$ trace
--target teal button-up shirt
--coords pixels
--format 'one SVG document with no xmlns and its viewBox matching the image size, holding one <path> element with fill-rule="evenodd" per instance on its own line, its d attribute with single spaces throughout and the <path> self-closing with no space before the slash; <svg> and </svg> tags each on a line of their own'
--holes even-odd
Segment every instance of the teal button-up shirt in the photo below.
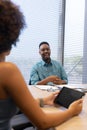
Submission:
<svg viewBox="0 0 87 130">
<path fill-rule="evenodd" d="M 54 60 L 50 60 L 52 61 L 48 64 L 43 61 L 41 61 L 37 63 L 35 64 L 37 65 L 34 65 L 31 71 L 30 77 L 31 83 L 32 85 L 36 84 L 40 81 L 44 79 L 49 76 L 54 75 L 60 77 L 61 79 L 66 81 L 67 84 L 68 82 L 68 81 L 66 73 L 64 69 L 60 63 Z M 49 83 L 47 84 L 51 84 L 53 83 Z"/>
</svg>

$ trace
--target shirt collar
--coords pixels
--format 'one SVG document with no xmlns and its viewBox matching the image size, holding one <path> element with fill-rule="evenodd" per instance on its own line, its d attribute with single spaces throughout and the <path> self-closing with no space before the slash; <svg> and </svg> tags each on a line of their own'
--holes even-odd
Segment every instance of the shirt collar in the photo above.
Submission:
<svg viewBox="0 0 87 130">
<path fill-rule="evenodd" d="M 49 64 L 42 60 L 42 64 L 43 66 L 47 66 L 52 65 L 52 59 Z"/>
</svg>

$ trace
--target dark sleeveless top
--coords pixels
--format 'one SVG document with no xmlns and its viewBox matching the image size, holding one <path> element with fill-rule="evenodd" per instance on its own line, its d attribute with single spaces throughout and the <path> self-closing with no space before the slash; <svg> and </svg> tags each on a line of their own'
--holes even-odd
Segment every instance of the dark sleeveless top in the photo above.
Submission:
<svg viewBox="0 0 87 130">
<path fill-rule="evenodd" d="M 11 98 L 6 98 L 8 99 L 0 100 L 0 130 L 11 130 L 10 121 L 12 117 L 16 114 L 17 110 L 17 108 L 14 102 Z"/>
</svg>

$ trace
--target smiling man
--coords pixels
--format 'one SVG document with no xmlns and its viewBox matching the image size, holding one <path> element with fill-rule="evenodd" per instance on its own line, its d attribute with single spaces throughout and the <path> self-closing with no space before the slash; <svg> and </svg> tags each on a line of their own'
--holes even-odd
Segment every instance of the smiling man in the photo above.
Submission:
<svg viewBox="0 0 87 130">
<path fill-rule="evenodd" d="M 39 85 L 43 85 L 50 84 L 48 85 L 61 84 L 67 84 L 68 82 L 67 76 L 65 71 L 61 64 L 60 63 L 56 61 L 51 59 L 50 57 L 51 53 L 51 51 L 49 43 L 45 42 L 41 42 L 39 45 L 39 53 L 41 56 L 42 60 L 40 62 L 36 63 L 37 64 L 33 66 L 31 72 L 30 76 L 30 80 L 32 85 L 36 84 Z"/>
</svg>

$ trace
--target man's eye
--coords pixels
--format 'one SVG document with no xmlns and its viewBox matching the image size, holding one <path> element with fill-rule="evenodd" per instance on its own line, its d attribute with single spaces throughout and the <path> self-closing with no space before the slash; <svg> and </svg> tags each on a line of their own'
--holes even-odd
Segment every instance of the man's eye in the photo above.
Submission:
<svg viewBox="0 0 87 130">
<path fill-rule="evenodd" d="M 44 49 L 41 51 L 49 51 L 49 49 Z"/>
<path fill-rule="evenodd" d="M 41 51 L 45 51 L 43 48 Z"/>
</svg>

